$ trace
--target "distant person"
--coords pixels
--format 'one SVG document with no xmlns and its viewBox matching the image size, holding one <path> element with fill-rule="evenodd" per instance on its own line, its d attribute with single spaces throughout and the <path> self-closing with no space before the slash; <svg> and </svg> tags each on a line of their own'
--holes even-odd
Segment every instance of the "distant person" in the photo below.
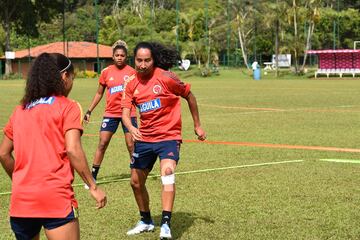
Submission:
<svg viewBox="0 0 360 240">
<path fill-rule="evenodd" d="M 134 228 L 128 231 L 126 235 L 132 235 L 154 230 L 154 224 L 150 214 L 149 201 L 149 196 L 145 185 L 147 177 L 158 157 L 160 160 L 160 167 L 162 186 L 162 214 L 160 234 L 160 239 L 169 239 L 172 237 L 170 228 L 170 224 L 175 195 L 175 169 L 179 160 L 179 153 L 182 140 L 181 133 L 181 97 L 187 100 L 194 123 L 194 130 L 199 140 L 205 140 L 206 136 L 205 132 L 201 126 L 196 99 L 190 90 L 190 85 L 181 82 L 177 76 L 168 70 L 178 61 L 178 54 L 175 50 L 167 48 L 162 45 L 157 43 L 141 42 L 134 48 L 135 64 L 137 73 L 135 78 L 129 80 L 125 88 L 122 105 L 123 109 L 122 119 L 125 125 L 129 130 L 132 136 L 135 140 L 135 148 L 130 166 L 131 170 L 131 184 L 140 213 L 141 219 Z M 134 103 L 139 108 L 140 116 L 140 127 L 139 129 L 131 125 L 131 109 Z"/>
<path fill-rule="evenodd" d="M 127 44 L 123 41 L 119 40 L 113 44 L 112 51 L 113 49 L 113 58 L 114 64 L 104 69 L 100 75 L 98 89 L 84 117 L 84 122 L 89 122 L 91 113 L 95 108 L 102 98 L 106 89 L 106 105 L 103 119 L 101 124 L 99 142 L 95 154 L 92 167 L 92 177 L 96 180 L 102 162 L 107 148 L 114 133 L 116 132 L 119 125 L 121 122 L 123 133 L 124 131 L 126 145 L 130 156 L 130 159 L 133 151 L 134 145 L 131 135 L 128 130 L 124 125 L 121 118 L 122 117 L 121 100 L 124 87 L 124 82 L 135 75 L 135 70 L 126 64 L 127 56 Z M 136 108 L 131 108 L 131 121 L 133 126 L 137 127 Z M 84 188 L 87 188 L 86 184 Z"/>
<path fill-rule="evenodd" d="M 252 70 L 254 71 L 259 68 L 259 65 L 257 61 L 254 61 L 251 66 L 252 66 Z"/>
<path fill-rule="evenodd" d="M 67 97 L 72 88 L 74 77 L 74 69 L 70 60 L 62 54 L 52 53 L 53 54 L 43 53 L 36 58 L 31 69 L 26 83 L 25 94 L 21 101 L 21 105 L 16 107 L 4 129 L 4 135 L 0 148 L 0 160 L 3 167 L 12 180 L 12 191 L 10 205 L 10 221 L 11 227 L 17 239 L 39 239 L 40 228 L 45 227 L 45 233 L 48 239 L 58 239 L 75 240 L 80 239 L 80 234 L 78 216 L 78 204 L 74 196 L 72 185 L 75 169 L 83 180 L 90 188 L 90 194 L 95 199 L 97 208 L 103 208 L 106 203 L 105 193 L 97 187 L 91 175 L 81 143 L 82 126 L 80 105 Z"/>
</svg>

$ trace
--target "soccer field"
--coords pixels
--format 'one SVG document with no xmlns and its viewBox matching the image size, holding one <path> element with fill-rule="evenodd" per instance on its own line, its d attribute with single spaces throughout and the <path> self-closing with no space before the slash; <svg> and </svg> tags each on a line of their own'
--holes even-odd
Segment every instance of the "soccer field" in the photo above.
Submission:
<svg viewBox="0 0 360 240">
<path fill-rule="evenodd" d="M 221 75 L 208 78 L 182 76 L 182 80 L 190 83 L 199 105 L 202 124 L 208 135 L 206 143 L 196 142 L 192 122 L 186 102 L 183 100 L 183 143 L 181 147 L 181 155 L 176 176 L 177 190 L 172 221 L 172 234 L 175 239 L 360 239 L 360 149 L 359 145 L 360 131 L 360 79 L 324 79 L 318 80 L 305 78 L 275 79 L 270 78 L 254 81 L 239 70 L 222 70 Z M 107 150 L 98 179 L 108 196 L 108 204 L 104 209 L 96 210 L 94 202 L 83 186 L 79 176 L 75 178 L 75 192 L 79 202 L 81 235 L 83 239 L 158 239 L 161 216 L 159 164 L 157 163 L 147 182 L 152 213 L 156 224 L 155 232 L 132 237 L 126 237 L 126 231 L 137 222 L 139 215 L 129 182 L 129 159 L 122 132 L 118 131 Z M 24 92 L 24 80 L 0 80 L 0 127 L 2 128 Z M 10 181 L 2 168 L 0 174 L 0 239 L 13 239 L 8 220 Z M 90 123 L 86 125 L 82 140 L 90 165 L 98 142 L 98 132 L 104 106 L 103 100 L 92 114 Z M 97 79 L 76 79 L 70 98 L 78 100 L 85 111 L 97 90 Z"/>
</svg>

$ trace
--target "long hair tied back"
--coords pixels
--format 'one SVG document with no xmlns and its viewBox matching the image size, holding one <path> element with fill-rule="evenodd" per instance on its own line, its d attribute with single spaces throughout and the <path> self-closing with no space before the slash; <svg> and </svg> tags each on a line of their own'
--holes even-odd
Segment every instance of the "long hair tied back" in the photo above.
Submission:
<svg viewBox="0 0 360 240">
<path fill-rule="evenodd" d="M 21 101 L 22 106 L 25 108 L 27 104 L 42 97 L 57 96 L 61 96 L 66 94 L 65 86 L 60 73 L 66 72 L 73 73 L 74 71 L 73 65 L 69 59 L 63 55 L 58 53 L 42 53 L 33 62 L 26 82 L 25 93 Z"/>
<path fill-rule="evenodd" d="M 141 48 L 145 48 L 150 50 L 154 61 L 154 66 L 161 68 L 165 70 L 168 70 L 177 64 L 181 59 L 179 54 L 176 49 L 169 47 L 167 47 L 157 42 L 141 42 L 136 45 L 136 46 L 134 50 L 134 56 L 136 56 L 137 51 Z"/>
</svg>

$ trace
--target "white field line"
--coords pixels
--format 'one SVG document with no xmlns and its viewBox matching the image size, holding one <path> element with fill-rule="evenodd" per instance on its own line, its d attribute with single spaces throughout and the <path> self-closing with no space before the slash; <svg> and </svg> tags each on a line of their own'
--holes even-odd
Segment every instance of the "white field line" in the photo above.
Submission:
<svg viewBox="0 0 360 240">
<path fill-rule="evenodd" d="M 321 161 L 331 162 L 342 163 L 347 163 L 360 164 L 360 160 L 356 160 L 344 159 L 318 159 Z"/>
<path fill-rule="evenodd" d="M 196 173 L 202 173 L 225 170 L 241 168 L 254 167 L 272 165 L 284 164 L 289 163 L 296 163 L 305 161 L 303 160 L 290 160 L 288 161 L 271 162 L 263 163 L 253 164 L 224 167 L 217 168 L 205 169 L 189 171 L 180 172 L 176 172 L 175 175 L 182 175 Z M 129 178 L 123 178 L 119 179 L 115 179 L 109 180 L 97 181 L 98 184 L 111 183 L 111 182 L 128 181 L 131 179 Z M 162 176 L 160 175 L 150 175 L 152 176 L 148 176 L 148 178 L 158 178 Z M 85 184 L 81 183 L 79 184 L 73 184 L 73 186 L 82 186 Z"/>
<path fill-rule="evenodd" d="M 241 165 L 225 167 L 213 168 L 207 169 L 203 169 L 190 171 L 178 172 L 174 174 L 177 175 L 181 175 L 199 173 L 204 173 L 218 171 L 234 169 L 243 168 L 254 167 L 267 166 L 283 164 L 294 163 L 299 163 L 305 161 L 303 160 L 289 160 L 287 161 L 269 162 L 253 164 Z M 129 181 L 131 179 L 129 178 L 122 178 L 118 179 L 113 179 L 109 180 L 97 181 L 97 184 L 103 184 L 115 182 Z M 79 183 L 71 185 L 74 187 L 83 186 L 84 186 L 84 183 Z M 158 178 L 162 175 L 150 175 L 152 176 L 148 176 L 148 178 Z M 12 193 L 10 192 L 2 192 L 0 195 L 9 195 Z"/>
</svg>

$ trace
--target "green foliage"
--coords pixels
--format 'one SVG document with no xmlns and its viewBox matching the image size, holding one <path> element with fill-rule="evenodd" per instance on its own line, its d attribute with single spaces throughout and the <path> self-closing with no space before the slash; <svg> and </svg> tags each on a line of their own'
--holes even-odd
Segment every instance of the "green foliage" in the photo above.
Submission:
<svg viewBox="0 0 360 240">
<path fill-rule="evenodd" d="M 3 47 L 5 47 L 2 43 L 6 42 L 5 41 L 6 34 L 5 33 L 5 32 L 2 27 L 1 25 L 0 28 L 0 55 L 1 57 L 4 53 L 5 48 Z"/>
<path fill-rule="evenodd" d="M 87 5 L 82 8 L 78 8 L 74 13 L 67 14 L 66 23 L 66 36 L 68 41 L 85 41 L 96 42 L 96 20 L 94 17 L 95 13 L 94 12 L 94 7 Z"/>
<path fill-rule="evenodd" d="M 95 78 L 97 75 L 97 73 L 93 71 L 87 71 L 89 70 L 83 71 L 78 70 L 80 69 L 75 69 L 75 72 L 76 78 Z"/>
<path fill-rule="evenodd" d="M 176 24 L 177 17 L 176 6 L 176 0 L 139 1 L 99 1 L 99 17 L 100 21 L 99 42 L 106 45 L 111 45 L 120 38 L 128 43 L 131 56 L 133 47 L 140 41 L 159 41 L 167 45 L 176 46 L 177 42 L 176 32 L 179 32 L 178 41 L 182 57 L 188 58 L 197 65 L 198 69 L 207 68 L 212 59 L 208 57 L 215 53 L 225 59 L 228 52 L 231 56 L 235 56 L 233 62 L 240 62 L 240 58 L 244 55 L 249 60 L 255 51 L 268 61 L 275 52 L 276 22 L 279 21 L 279 45 L 280 53 L 297 53 L 299 59 L 303 57 L 305 50 L 309 27 L 312 21 L 315 25 L 314 32 L 310 40 L 312 49 L 322 49 L 333 48 L 334 30 L 334 21 L 339 31 L 336 37 L 336 48 L 352 48 L 353 41 L 360 39 L 359 26 L 360 14 L 358 10 L 348 7 L 358 7 L 360 1 L 340 1 L 338 13 L 336 1 L 308 0 L 296 1 L 296 8 L 292 6 L 293 1 L 276 0 L 264 1 L 200 0 L 180 1 L 178 30 Z M 39 33 L 37 37 L 30 37 L 30 45 L 34 46 L 51 42 L 63 40 L 62 11 L 56 8 L 60 1 L 48 4 L 48 10 L 40 16 L 30 19 L 26 26 L 13 20 L 12 26 L 16 28 L 10 32 L 13 49 L 23 49 L 29 46 L 28 36 L 34 33 L 23 34 L 25 29 L 33 29 Z M 67 0 L 65 19 L 66 41 L 96 41 L 96 25 L 94 1 L 86 0 Z M 32 7 L 27 5 L 29 10 L 24 12 L 21 18 L 29 17 L 30 12 L 45 7 L 47 2 Z M 295 38 L 294 15 L 297 11 L 297 35 Z M 35 20 L 37 28 L 28 28 Z M 205 26 L 206 17 L 208 21 L 208 37 Z M 239 38 L 239 30 L 243 37 L 241 46 Z M 4 41 L 0 41 L 4 50 Z M 206 1 L 208 7 L 207 12 L 205 8 Z M 35 3 L 41 1 L 31 1 Z M 118 6 L 113 6 L 117 2 Z"/>
</svg>

